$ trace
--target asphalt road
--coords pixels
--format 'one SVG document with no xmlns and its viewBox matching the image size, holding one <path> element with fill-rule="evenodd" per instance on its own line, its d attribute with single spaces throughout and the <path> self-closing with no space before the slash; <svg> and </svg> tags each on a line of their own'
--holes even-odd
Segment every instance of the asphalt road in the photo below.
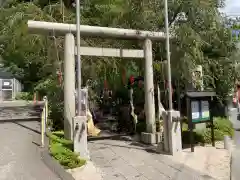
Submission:
<svg viewBox="0 0 240 180">
<path fill-rule="evenodd" d="M 41 155 L 39 149 L 40 136 L 39 132 L 40 126 L 38 122 L 33 122 L 3 123 L 0 122 L 0 139 L 1 147 L 0 154 L 0 180 L 57 180 L 61 180 L 41 161 Z"/>
</svg>

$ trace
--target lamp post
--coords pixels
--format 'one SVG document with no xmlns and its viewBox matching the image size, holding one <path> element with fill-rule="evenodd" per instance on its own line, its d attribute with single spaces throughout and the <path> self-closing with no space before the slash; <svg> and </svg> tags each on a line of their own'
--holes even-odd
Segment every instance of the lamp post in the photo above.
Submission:
<svg viewBox="0 0 240 180">
<path fill-rule="evenodd" d="M 77 34 L 76 32 L 77 48 L 77 81 L 78 85 L 77 87 L 78 101 L 77 112 L 79 113 L 76 115 L 80 116 L 81 114 L 81 63 L 80 46 L 80 0 L 76 0 L 76 28 Z"/>
<path fill-rule="evenodd" d="M 171 73 L 171 69 L 170 52 L 170 48 L 169 35 L 168 14 L 168 2 L 169 1 L 165 0 L 164 1 L 165 10 L 164 8 L 165 20 L 165 27 L 166 39 L 166 43 L 167 59 L 167 64 L 168 80 L 168 88 L 169 92 L 168 93 L 169 101 L 168 105 L 169 103 L 168 120 L 168 121 L 172 121 L 172 88 L 171 83 L 172 85 L 171 80 L 172 82 Z"/>
<path fill-rule="evenodd" d="M 170 51 L 169 32 L 168 12 L 168 0 L 164 0 L 164 5 L 165 25 L 166 41 L 167 61 L 168 83 L 169 87 L 168 85 L 169 93 L 168 92 L 169 100 L 169 119 L 167 120 L 172 120 L 172 112 L 171 114 L 172 108 L 172 88 L 171 83 L 172 79 L 171 74 L 171 61 L 170 57 L 171 53 Z M 186 14 L 184 12 L 180 12 L 177 16 L 175 20 L 172 24 L 174 26 L 176 22 L 186 22 L 187 20 Z"/>
<path fill-rule="evenodd" d="M 79 137 L 74 137 L 74 151 L 81 154 L 82 157 L 86 159 L 89 159 L 89 154 L 87 146 L 87 129 L 86 114 L 83 115 L 81 112 L 82 112 L 82 107 L 81 80 L 81 64 L 80 45 L 80 0 L 76 0 L 76 29 L 77 49 L 77 79 L 78 86 L 77 84 L 78 101 L 77 112 L 77 116 L 75 120 L 77 133 Z"/>
</svg>

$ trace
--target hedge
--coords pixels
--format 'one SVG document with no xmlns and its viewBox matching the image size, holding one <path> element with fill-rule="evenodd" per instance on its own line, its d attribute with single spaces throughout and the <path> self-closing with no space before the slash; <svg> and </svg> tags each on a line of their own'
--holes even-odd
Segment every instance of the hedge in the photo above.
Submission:
<svg viewBox="0 0 240 180">
<path fill-rule="evenodd" d="M 71 169 L 75 168 L 80 167 L 86 164 L 86 160 L 80 158 L 79 155 L 79 154 L 73 152 L 73 142 L 69 140 L 64 139 L 64 134 L 62 131 L 58 131 L 56 132 L 48 133 L 48 135 L 50 142 L 50 152 L 51 156 L 55 158 L 63 167 L 67 169 Z"/>
</svg>

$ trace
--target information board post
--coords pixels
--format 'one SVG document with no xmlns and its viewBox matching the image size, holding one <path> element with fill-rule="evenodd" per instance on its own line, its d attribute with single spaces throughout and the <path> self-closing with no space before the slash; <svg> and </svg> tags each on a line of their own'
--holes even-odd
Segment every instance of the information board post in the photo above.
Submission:
<svg viewBox="0 0 240 180">
<path fill-rule="evenodd" d="M 213 119 L 212 115 L 210 116 L 211 120 L 211 134 L 212 138 L 211 136 L 212 144 L 212 146 L 215 147 L 215 143 L 214 132 L 214 126 Z"/>
<path fill-rule="evenodd" d="M 188 124 L 190 135 L 191 152 L 194 152 L 194 143 L 195 145 L 194 138 L 194 129 L 196 124 L 203 123 L 210 123 L 211 125 L 211 134 L 212 146 L 215 146 L 214 132 L 214 128 L 213 119 L 211 111 L 211 101 L 212 97 L 216 95 L 216 93 L 214 92 L 209 92 L 203 91 L 195 92 L 191 91 L 186 93 L 187 97 L 187 108 Z"/>
<path fill-rule="evenodd" d="M 190 98 L 187 97 L 187 111 L 188 123 L 188 127 L 190 134 L 189 133 L 190 137 L 189 135 L 190 140 L 191 152 L 194 152 L 194 131 L 193 133 L 194 128 L 194 126 L 193 128 L 194 124 L 190 122 L 189 117 L 193 116 L 192 115 L 191 108 L 191 102 Z"/>
</svg>

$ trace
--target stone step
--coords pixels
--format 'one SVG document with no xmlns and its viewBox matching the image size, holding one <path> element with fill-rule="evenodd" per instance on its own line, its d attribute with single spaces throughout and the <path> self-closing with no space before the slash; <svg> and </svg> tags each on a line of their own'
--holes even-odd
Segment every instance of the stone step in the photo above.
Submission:
<svg viewBox="0 0 240 180">
<path fill-rule="evenodd" d="M 5 103 L 6 102 L 0 103 L 0 120 L 2 121 L 6 120 L 10 120 L 33 119 L 40 119 L 41 117 L 41 115 L 43 104 L 39 104 L 27 103 L 23 101 L 18 102 L 14 101 L 13 102 L 9 102 Z"/>
</svg>

